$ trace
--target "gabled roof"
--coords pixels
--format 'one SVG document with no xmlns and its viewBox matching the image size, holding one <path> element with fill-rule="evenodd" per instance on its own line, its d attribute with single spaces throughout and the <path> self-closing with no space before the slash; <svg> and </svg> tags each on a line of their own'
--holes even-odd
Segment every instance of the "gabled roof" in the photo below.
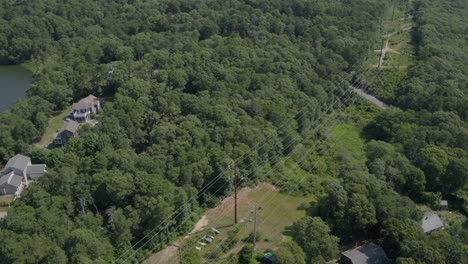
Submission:
<svg viewBox="0 0 468 264">
<path fill-rule="evenodd" d="M 67 121 L 66 121 L 61 131 L 59 132 L 61 132 L 65 130 L 67 130 L 73 133 L 77 132 L 77 131 L 79 127 L 79 123 L 75 121 L 71 120 Z"/>
<path fill-rule="evenodd" d="M 80 100 L 76 103 L 73 103 L 72 105 L 72 109 L 85 109 L 93 107 L 95 101 L 99 100 L 98 98 L 93 95 L 90 95 Z"/>
<path fill-rule="evenodd" d="M 18 175 L 14 174 L 14 172 L 10 172 L 10 173 L 4 175 L 0 177 L 0 186 L 4 186 L 9 185 L 14 187 L 17 188 L 22 184 L 23 177 Z"/>
<path fill-rule="evenodd" d="M 34 165 L 28 166 L 27 170 L 27 174 L 41 174 L 45 172 L 46 170 L 46 165 L 44 164 L 36 164 Z"/>
<path fill-rule="evenodd" d="M 73 103 L 72 105 L 72 109 L 77 110 L 83 109 L 87 109 L 92 107 L 92 104 L 85 102 L 76 102 L 78 103 Z"/>
<path fill-rule="evenodd" d="M 30 163 L 30 158 L 26 156 L 20 155 L 22 154 L 17 154 L 8 161 L 5 167 L 5 169 L 12 168 L 17 169 L 22 171 L 27 168 L 29 161 Z"/>
<path fill-rule="evenodd" d="M 98 99 L 98 98 L 93 95 L 88 95 L 88 96 L 80 100 L 79 102 L 85 102 L 94 103 L 94 101 Z"/>
<path fill-rule="evenodd" d="M 369 243 L 356 248 L 343 252 L 342 251 L 342 255 L 350 259 L 353 264 L 384 264 L 388 262 L 388 258 L 387 258 L 383 249 L 377 245 L 373 243 Z"/>
<path fill-rule="evenodd" d="M 441 229 L 443 226 L 443 224 L 441 220 L 438 215 L 432 212 L 425 212 L 422 221 L 422 226 L 423 228 L 425 233 L 429 233 L 436 230 Z"/>
</svg>

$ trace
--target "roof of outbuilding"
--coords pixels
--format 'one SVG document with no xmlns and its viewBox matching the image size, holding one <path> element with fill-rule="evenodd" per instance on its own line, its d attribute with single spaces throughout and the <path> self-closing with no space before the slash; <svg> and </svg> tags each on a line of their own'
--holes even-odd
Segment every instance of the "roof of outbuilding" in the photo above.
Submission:
<svg viewBox="0 0 468 264">
<path fill-rule="evenodd" d="M 28 166 L 27 170 L 27 174 L 37 174 L 44 173 L 46 169 L 46 165 L 44 164 L 36 164 L 34 165 Z"/>
<path fill-rule="evenodd" d="M 439 229 L 443 227 L 443 224 L 441 220 L 438 215 L 432 212 L 425 212 L 422 221 L 422 226 L 424 230 L 425 233 L 428 233 L 435 230 Z"/>
<path fill-rule="evenodd" d="M 346 257 L 349 258 L 353 264 L 384 264 L 388 262 L 388 258 L 387 258 L 383 249 L 379 246 L 373 243 L 369 243 L 359 247 L 341 253 Z"/>
<path fill-rule="evenodd" d="M 441 200 L 440 205 L 448 205 L 448 201 L 446 200 Z"/>
<path fill-rule="evenodd" d="M 30 158 L 26 156 L 19 154 L 17 154 L 8 161 L 4 169 L 11 168 L 17 169 L 22 171 L 27 168 L 29 161 L 30 163 Z"/>
</svg>

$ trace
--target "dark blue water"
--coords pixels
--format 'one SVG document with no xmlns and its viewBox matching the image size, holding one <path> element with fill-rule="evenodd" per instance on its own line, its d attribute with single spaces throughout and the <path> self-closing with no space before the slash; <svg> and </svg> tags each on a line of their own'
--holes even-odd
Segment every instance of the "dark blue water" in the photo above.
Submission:
<svg viewBox="0 0 468 264">
<path fill-rule="evenodd" d="M 26 97 L 26 92 L 27 88 L 31 85 L 32 79 L 32 74 L 28 71 L 21 67 L 17 66 L 0 66 L 0 112 L 2 112 L 9 108 L 17 99 L 24 98 Z"/>
</svg>

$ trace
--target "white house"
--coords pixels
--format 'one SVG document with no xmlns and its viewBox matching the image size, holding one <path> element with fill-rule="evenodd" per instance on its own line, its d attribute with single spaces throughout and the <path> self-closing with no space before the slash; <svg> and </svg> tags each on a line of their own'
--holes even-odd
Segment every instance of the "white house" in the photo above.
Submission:
<svg viewBox="0 0 468 264">
<path fill-rule="evenodd" d="M 76 121 L 81 123 L 84 122 L 89 122 L 91 119 L 91 115 L 97 112 L 101 109 L 101 100 L 93 95 L 90 95 L 85 98 L 82 99 L 76 103 L 73 103 L 72 108 L 72 118 Z"/>
</svg>

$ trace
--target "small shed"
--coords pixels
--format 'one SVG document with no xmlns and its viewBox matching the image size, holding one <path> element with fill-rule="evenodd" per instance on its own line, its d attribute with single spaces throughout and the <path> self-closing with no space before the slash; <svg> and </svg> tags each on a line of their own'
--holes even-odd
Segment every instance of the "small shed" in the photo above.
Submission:
<svg viewBox="0 0 468 264">
<path fill-rule="evenodd" d="M 426 234 L 429 234 L 434 231 L 438 230 L 443 229 L 443 224 L 441 220 L 438 215 L 432 212 L 425 212 L 422 221 L 422 225 L 423 229 Z"/>
<path fill-rule="evenodd" d="M 349 250 L 341 253 L 341 263 L 348 264 L 384 264 L 389 261 L 383 249 L 379 246 L 373 243 L 368 243 L 354 249 Z"/>
<path fill-rule="evenodd" d="M 441 200 L 440 203 L 440 210 L 447 210 L 448 208 L 448 201 L 446 200 Z"/>
</svg>

